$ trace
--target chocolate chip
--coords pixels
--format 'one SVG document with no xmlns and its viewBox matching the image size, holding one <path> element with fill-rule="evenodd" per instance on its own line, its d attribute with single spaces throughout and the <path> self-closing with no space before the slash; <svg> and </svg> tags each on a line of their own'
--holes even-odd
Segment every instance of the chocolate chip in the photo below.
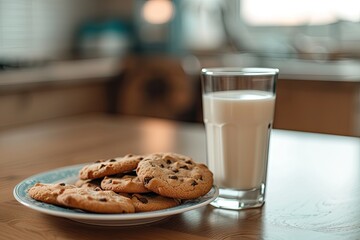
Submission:
<svg viewBox="0 0 360 240">
<path fill-rule="evenodd" d="M 174 169 L 172 170 L 174 173 L 178 173 L 180 171 L 178 169 Z"/>
<path fill-rule="evenodd" d="M 101 164 L 99 168 L 102 168 L 106 166 L 105 164 Z"/>
<path fill-rule="evenodd" d="M 148 200 L 144 197 L 140 196 L 142 195 L 134 194 L 133 197 L 134 197 L 144 204 L 147 204 L 148 202 Z"/>
<path fill-rule="evenodd" d="M 203 177 L 201 175 L 199 179 L 202 180 L 203 180 Z"/>
<path fill-rule="evenodd" d="M 141 157 L 140 156 L 139 160 L 143 160 L 145 158 Z"/>
<path fill-rule="evenodd" d="M 101 191 L 102 189 L 99 187 L 97 187 L 93 190 L 97 191 Z"/>
<path fill-rule="evenodd" d="M 149 203 L 148 202 L 148 200 L 146 198 L 142 197 L 137 199 L 140 199 L 138 200 L 145 204 Z"/>
<path fill-rule="evenodd" d="M 190 184 L 193 186 L 199 185 L 198 184 L 195 180 Z"/>
<path fill-rule="evenodd" d="M 164 165 L 162 164 L 159 165 L 161 166 L 159 167 L 164 168 Z"/>
<path fill-rule="evenodd" d="M 133 155 L 132 154 L 128 154 L 127 157 L 132 157 Z"/>
<path fill-rule="evenodd" d="M 193 163 L 189 160 L 188 160 L 186 161 L 185 162 L 185 163 L 190 164 L 191 164 Z"/>
<path fill-rule="evenodd" d="M 95 163 L 99 163 L 103 161 L 100 160 L 96 160 L 98 161 L 95 161 Z"/>
<path fill-rule="evenodd" d="M 171 179 L 178 179 L 178 177 L 174 175 L 168 177 Z"/>
<path fill-rule="evenodd" d="M 144 177 L 144 184 L 148 184 L 153 178 L 154 177 Z"/>
<path fill-rule="evenodd" d="M 111 179 L 107 181 L 109 182 L 107 183 L 112 183 L 112 179 Z"/>
<path fill-rule="evenodd" d="M 63 183 L 58 184 L 61 186 L 65 186 L 67 184 Z"/>
<path fill-rule="evenodd" d="M 168 159 L 166 162 L 167 164 L 171 164 L 172 163 L 171 160 Z"/>
<path fill-rule="evenodd" d="M 183 169 L 189 170 L 188 166 L 184 165 L 184 166 L 179 167 Z"/>
<path fill-rule="evenodd" d="M 100 198 L 99 201 L 103 202 L 107 202 L 107 199 L 105 198 Z"/>
<path fill-rule="evenodd" d="M 116 162 L 116 160 L 114 159 L 110 159 L 109 162 Z"/>
</svg>

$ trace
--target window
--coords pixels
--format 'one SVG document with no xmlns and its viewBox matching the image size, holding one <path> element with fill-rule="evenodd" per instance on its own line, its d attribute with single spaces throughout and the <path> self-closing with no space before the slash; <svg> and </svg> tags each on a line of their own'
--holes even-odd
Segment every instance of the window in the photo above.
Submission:
<svg viewBox="0 0 360 240">
<path fill-rule="evenodd" d="M 330 24 L 342 20 L 356 22 L 360 20 L 360 0 L 289 0 L 241 0 L 240 13 L 246 23 L 250 25 L 262 25 L 295 26 L 307 24 L 312 24 L 316 25 L 323 24 Z"/>
<path fill-rule="evenodd" d="M 269 56 L 274 56 L 304 58 L 321 60 L 351 58 L 360 58 L 360 0 L 285 0 L 228 0 L 227 7 L 228 14 L 227 19 L 228 33 L 231 37 L 239 51 L 257 53 Z"/>
</svg>

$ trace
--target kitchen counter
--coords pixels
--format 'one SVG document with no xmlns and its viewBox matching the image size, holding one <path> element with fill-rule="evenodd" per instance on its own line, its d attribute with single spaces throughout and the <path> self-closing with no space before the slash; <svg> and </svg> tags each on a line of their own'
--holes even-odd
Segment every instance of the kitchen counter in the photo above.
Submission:
<svg viewBox="0 0 360 240">
<path fill-rule="evenodd" d="M 0 91 L 3 92 L 9 90 L 15 90 L 27 88 L 30 86 L 38 86 L 45 83 L 45 84 L 58 83 L 60 82 L 65 83 L 75 83 L 87 81 L 102 81 L 119 73 L 120 65 L 120 60 L 116 58 L 94 58 L 92 59 L 64 60 L 62 61 L 52 61 L 36 67 L 30 67 L 13 70 L 8 70 L 0 71 Z"/>
<path fill-rule="evenodd" d="M 249 54 L 228 54 L 221 58 L 221 65 L 230 67 L 235 66 L 248 67 L 252 67 L 256 66 L 261 67 L 277 68 L 280 70 L 279 79 L 306 80 L 346 82 L 360 82 L 360 60 L 350 59 L 328 61 L 322 60 L 320 61 L 291 58 L 281 58 L 259 57 Z"/>
</svg>

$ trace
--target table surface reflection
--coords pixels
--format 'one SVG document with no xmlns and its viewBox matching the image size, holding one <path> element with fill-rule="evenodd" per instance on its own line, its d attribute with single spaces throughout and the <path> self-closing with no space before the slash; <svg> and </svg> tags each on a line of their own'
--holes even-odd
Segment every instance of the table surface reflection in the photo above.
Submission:
<svg viewBox="0 0 360 240">
<path fill-rule="evenodd" d="M 221 210 L 208 206 L 173 216 L 152 224 L 128 227 L 104 227 L 87 225 L 63 218 L 51 216 L 37 212 L 22 205 L 15 200 L 12 194 L 14 186 L 29 176 L 60 167 L 93 161 L 132 153 L 141 154 L 160 151 L 172 151 L 191 156 L 198 162 L 205 162 L 205 136 L 203 124 L 185 123 L 149 118 L 109 116 L 105 115 L 85 115 L 46 121 L 30 125 L 0 130 L 0 176 L 1 180 L 0 215 L 0 239 L 116 239 L 285 239 L 360 239 L 360 138 L 277 130 L 272 131 L 270 150 L 266 202 L 262 208 L 239 211 Z"/>
</svg>

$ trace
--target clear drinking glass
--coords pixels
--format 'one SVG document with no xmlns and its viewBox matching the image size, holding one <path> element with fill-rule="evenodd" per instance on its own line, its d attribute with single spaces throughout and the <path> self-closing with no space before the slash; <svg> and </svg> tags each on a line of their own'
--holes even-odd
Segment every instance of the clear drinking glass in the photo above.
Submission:
<svg viewBox="0 0 360 240">
<path fill-rule="evenodd" d="M 278 69 L 264 68 L 208 68 L 202 70 L 202 91 L 204 122 L 206 127 L 207 161 L 209 168 L 214 174 L 215 183 L 219 188 L 219 197 L 211 203 L 214 207 L 230 209 L 242 209 L 260 207 L 264 204 L 265 198 L 266 180 L 270 134 L 273 122 L 275 105 L 275 93 Z"/>
</svg>

